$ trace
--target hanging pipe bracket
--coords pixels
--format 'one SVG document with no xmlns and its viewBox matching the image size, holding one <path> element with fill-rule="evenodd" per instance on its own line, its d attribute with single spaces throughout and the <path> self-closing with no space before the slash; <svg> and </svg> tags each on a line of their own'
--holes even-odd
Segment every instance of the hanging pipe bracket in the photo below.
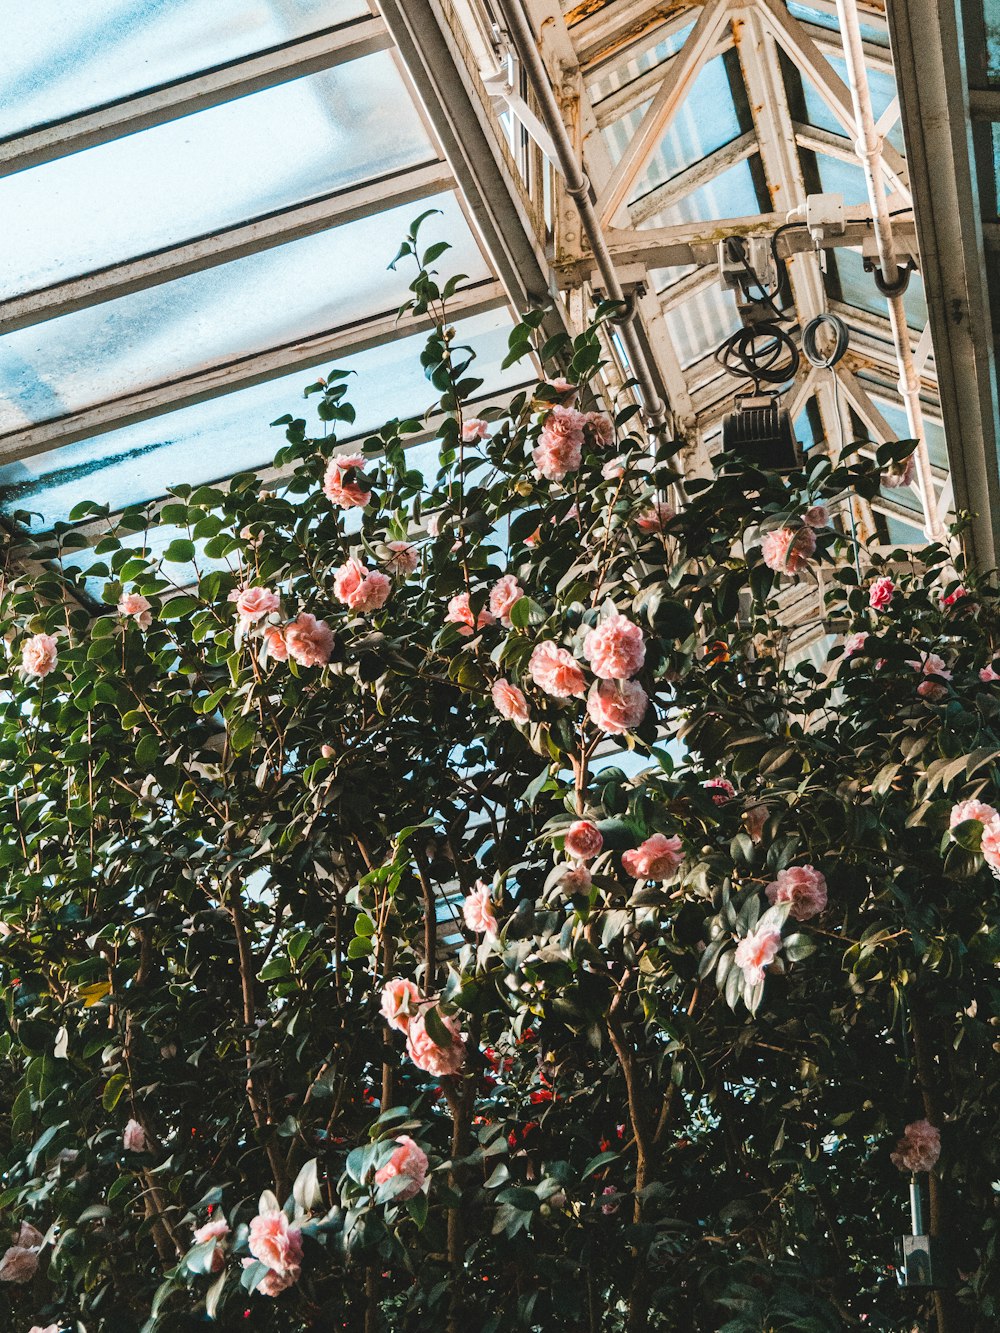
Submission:
<svg viewBox="0 0 1000 1333">
<path fill-rule="evenodd" d="M 876 287 L 885 297 L 890 298 L 903 295 L 908 287 L 911 275 L 916 271 L 916 265 L 911 256 L 904 264 L 898 266 L 896 280 L 892 282 L 887 281 L 881 267 L 869 258 L 865 258 L 864 263 L 865 271 L 871 274 Z"/>
</svg>

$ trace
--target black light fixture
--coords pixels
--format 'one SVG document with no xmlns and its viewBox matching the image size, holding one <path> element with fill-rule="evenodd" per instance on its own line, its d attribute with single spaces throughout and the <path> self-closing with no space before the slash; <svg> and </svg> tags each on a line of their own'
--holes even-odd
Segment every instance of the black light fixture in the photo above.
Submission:
<svg viewBox="0 0 1000 1333">
<path fill-rule="evenodd" d="M 799 448 L 793 432 L 790 414 L 782 407 L 777 393 L 756 393 L 737 397 L 733 411 L 727 413 L 723 419 L 722 442 L 725 453 L 760 469 L 779 471 L 793 470 L 800 465 Z"/>
</svg>

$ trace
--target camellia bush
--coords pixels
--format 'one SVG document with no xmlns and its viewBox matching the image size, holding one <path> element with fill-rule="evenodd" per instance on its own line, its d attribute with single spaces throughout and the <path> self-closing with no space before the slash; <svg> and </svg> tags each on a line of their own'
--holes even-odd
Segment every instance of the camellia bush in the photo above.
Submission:
<svg viewBox="0 0 1000 1333">
<path fill-rule="evenodd" d="M 2 1322 L 5 1331 L 180 1333 L 192 1328 L 477 1333 L 921 1329 L 957 1333 L 998 1327 L 1000 839 L 1000 607 L 994 582 L 966 568 L 959 549 L 860 550 L 840 524 L 845 500 L 908 480 L 913 442 L 808 455 L 800 470 L 780 475 L 722 456 L 714 478 L 682 479 L 676 442 L 647 436 L 636 407 L 600 401 L 601 327 L 544 342 L 534 313 L 511 334 L 511 355 L 546 375 L 501 407 L 482 406 L 472 356 L 448 321 L 452 292 L 413 228 L 398 261 L 414 265 L 412 308 L 437 320 L 422 359 L 437 401 L 426 421 L 394 421 L 359 443 L 345 375 L 334 371 L 305 390 L 310 419 L 287 416 L 274 481 L 243 473 L 224 486 L 176 486 L 165 504 L 114 513 L 87 503 L 39 549 L 11 544 L 3 573 L 0 882 Z M 938 1289 L 902 1289 L 896 1278 L 914 1181 L 943 1254 Z M 819 636 L 815 654 L 792 651 L 810 616 Z M 438 457 L 421 472 L 412 461 L 430 431 Z"/>
</svg>

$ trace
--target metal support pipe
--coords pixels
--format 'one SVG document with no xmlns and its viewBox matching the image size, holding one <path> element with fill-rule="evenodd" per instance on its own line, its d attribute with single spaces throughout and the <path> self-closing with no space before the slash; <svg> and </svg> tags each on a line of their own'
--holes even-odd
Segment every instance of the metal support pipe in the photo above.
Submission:
<svg viewBox="0 0 1000 1333">
<path fill-rule="evenodd" d="M 542 120 L 551 138 L 566 190 L 574 200 L 608 299 L 625 305 L 626 313 L 618 324 L 620 335 L 632 372 L 640 387 L 645 415 L 650 425 L 657 427 L 666 422 L 667 408 L 660 398 L 654 375 L 636 330 L 636 306 L 625 295 L 591 196 L 591 185 L 578 159 L 521 0 L 499 0 L 499 7 L 509 34 L 539 105 Z"/>
<path fill-rule="evenodd" d="M 890 290 L 900 277 L 890 214 L 883 181 L 882 139 L 878 132 L 870 94 L 857 0 L 836 0 L 838 15 L 857 132 L 856 150 L 862 163 L 872 212 L 873 226 L 883 281 Z M 923 421 L 919 377 L 915 366 L 903 301 L 902 293 L 886 296 L 899 374 L 898 388 L 904 404 L 910 433 L 919 442 L 915 453 L 916 475 L 923 510 L 925 535 L 931 540 L 944 542 L 948 537 L 938 511 Z"/>
</svg>

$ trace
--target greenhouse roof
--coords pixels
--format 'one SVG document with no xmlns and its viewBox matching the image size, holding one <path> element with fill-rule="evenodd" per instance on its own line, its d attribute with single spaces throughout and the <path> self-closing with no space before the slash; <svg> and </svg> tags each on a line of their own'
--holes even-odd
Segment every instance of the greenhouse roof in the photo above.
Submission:
<svg viewBox="0 0 1000 1333">
<path fill-rule="evenodd" d="M 278 442 L 268 422 L 293 410 L 314 366 L 349 368 L 360 433 L 388 415 L 420 415 L 432 397 L 413 356 L 422 326 L 396 317 L 409 275 L 387 268 L 414 214 L 434 207 L 433 233 L 455 246 L 447 261 L 466 276 L 452 316 L 479 354 L 485 395 L 511 391 L 527 372 L 502 367 L 513 310 L 550 299 L 563 326 L 578 327 L 598 278 L 508 33 L 511 4 L 524 6 L 582 159 L 622 283 L 634 292 L 643 344 L 693 468 L 711 451 L 739 383 L 721 373 L 713 351 L 740 323 L 732 293 L 721 286 L 716 242 L 729 231 L 772 236 L 809 194 L 841 194 L 851 223 L 844 238 L 788 253 L 792 324 L 829 310 L 846 319 L 852 343 L 837 371 L 803 369 L 788 393 L 801 440 L 811 448 L 866 433 L 874 440 L 912 434 L 886 300 L 873 279 L 873 199 L 856 147 L 858 129 L 840 19 L 845 3 L 857 13 L 894 240 L 901 261 L 919 249 L 919 267 L 902 298 L 934 493 L 895 489 L 854 517 L 888 542 L 917 542 L 931 509 L 977 508 L 976 549 L 990 563 L 1000 496 L 990 286 L 997 277 L 998 23 L 991 6 L 839 0 L 678 3 L 632 0 L 388 0 L 370 8 L 359 0 L 98 0 L 70 14 L 51 0 L 5 14 L 5 55 L 0 74 L 0 218 L 6 243 L 0 286 L 0 482 L 4 512 L 32 511 L 36 531 L 67 518 L 82 499 L 121 507 L 162 497 L 168 486 L 268 467 Z M 617 341 L 608 346 L 625 378 L 631 370 Z"/>
</svg>

